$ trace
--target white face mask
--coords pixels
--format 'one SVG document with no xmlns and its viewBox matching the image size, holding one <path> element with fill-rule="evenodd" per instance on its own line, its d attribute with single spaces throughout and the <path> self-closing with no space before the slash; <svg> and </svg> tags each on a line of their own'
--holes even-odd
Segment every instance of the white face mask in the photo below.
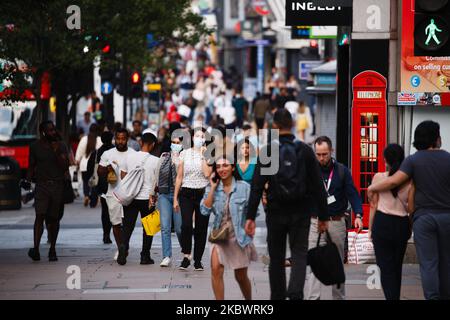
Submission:
<svg viewBox="0 0 450 320">
<path fill-rule="evenodd" d="M 182 151 L 182 144 L 176 144 L 172 143 L 171 146 L 171 150 L 174 152 L 178 152 L 178 153 Z"/>
<path fill-rule="evenodd" d="M 194 146 L 198 148 L 202 147 L 205 142 L 205 139 L 198 137 L 194 137 L 193 142 L 194 142 Z"/>
</svg>

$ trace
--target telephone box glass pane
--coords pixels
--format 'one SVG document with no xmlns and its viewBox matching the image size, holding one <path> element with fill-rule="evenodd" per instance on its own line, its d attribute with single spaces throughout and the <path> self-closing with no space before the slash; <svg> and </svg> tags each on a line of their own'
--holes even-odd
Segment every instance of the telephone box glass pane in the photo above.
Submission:
<svg viewBox="0 0 450 320">
<path fill-rule="evenodd" d="M 368 204 L 367 191 L 367 187 L 371 184 L 373 176 L 378 172 L 378 159 L 380 151 L 379 144 L 380 144 L 378 127 L 380 118 L 378 113 L 369 112 L 365 113 L 361 113 L 360 118 L 361 129 L 360 132 L 360 175 L 360 192 L 363 203 Z"/>
</svg>

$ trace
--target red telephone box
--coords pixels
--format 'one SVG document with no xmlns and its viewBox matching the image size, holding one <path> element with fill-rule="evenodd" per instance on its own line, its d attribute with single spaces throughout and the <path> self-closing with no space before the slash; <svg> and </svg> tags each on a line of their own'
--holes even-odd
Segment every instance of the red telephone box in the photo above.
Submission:
<svg viewBox="0 0 450 320">
<path fill-rule="evenodd" d="M 386 114 L 387 106 L 386 93 L 387 83 L 386 78 L 377 72 L 373 71 L 364 71 L 353 78 L 352 84 L 353 92 L 352 119 L 352 155 L 351 159 L 353 180 L 362 200 L 364 213 L 363 220 L 364 227 L 368 227 L 369 223 L 370 206 L 368 200 L 367 189 L 376 173 L 385 171 L 385 165 L 383 155 L 383 151 L 386 145 L 386 135 L 387 127 Z"/>
</svg>

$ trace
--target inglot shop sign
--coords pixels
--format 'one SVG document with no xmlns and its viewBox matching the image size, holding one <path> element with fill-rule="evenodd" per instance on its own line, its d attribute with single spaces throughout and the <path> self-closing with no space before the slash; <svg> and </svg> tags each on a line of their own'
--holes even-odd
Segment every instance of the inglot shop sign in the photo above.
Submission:
<svg viewBox="0 0 450 320">
<path fill-rule="evenodd" d="M 352 22 L 352 0 L 322 0 L 304 1 L 286 0 L 286 26 L 350 26 Z"/>
</svg>

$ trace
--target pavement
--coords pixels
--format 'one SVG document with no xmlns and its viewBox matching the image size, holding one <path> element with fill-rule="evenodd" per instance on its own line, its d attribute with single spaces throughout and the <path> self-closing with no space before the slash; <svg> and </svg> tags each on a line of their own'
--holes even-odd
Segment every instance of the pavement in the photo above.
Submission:
<svg viewBox="0 0 450 320">
<path fill-rule="evenodd" d="M 203 260 L 205 272 L 194 271 L 192 267 L 187 271 L 177 270 L 182 258 L 176 237 L 172 233 L 172 240 L 175 263 L 169 268 L 162 268 L 158 265 L 162 259 L 160 233 L 154 237 L 151 255 L 155 261 L 154 265 L 139 265 L 142 228 L 138 222 L 130 243 L 130 254 L 124 267 L 119 265 L 112 259 L 116 251 L 115 245 L 103 245 L 100 215 L 100 208 L 84 208 L 80 200 L 76 200 L 74 204 L 66 205 L 57 246 L 59 261 L 50 263 L 47 258 L 48 245 L 45 231 L 42 238 L 41 253 L 41 261 L 33 262 L 27 255 L 27 251 L 32 245 L 34 210 L 30 203 L 18 211 L 0 211 L 0 300 L 107 300 L 111 299 L 132 300 L 214 300 L 211 284 L 209 261 L 209 244 L 207 244 Z M 377 275 L 376 265 L 345 265 L 347 300 L 383 300 L 384 296 Z M 268 279 L 268 267 L 260 259 L 250 265 L 248 273 L 252 284 L 253 299 L 266 300 L 270 299 L 270 289 Z M 423 295 L 418 264 L 404 264 L 401 298 L 405 300 L 423 300 Z M 232 271 L 226 270 L 224 275 L 225 289 L 225 300 L 239 300 L 243 299 Z M 266 253 L 266 231 L 264 217 L 260 216 L 257 220 L 255 243 L 260 258 Z M 331 287 L 322 287 L 322 299 L 326 300 L 331 299 Z"/>
</svg>

